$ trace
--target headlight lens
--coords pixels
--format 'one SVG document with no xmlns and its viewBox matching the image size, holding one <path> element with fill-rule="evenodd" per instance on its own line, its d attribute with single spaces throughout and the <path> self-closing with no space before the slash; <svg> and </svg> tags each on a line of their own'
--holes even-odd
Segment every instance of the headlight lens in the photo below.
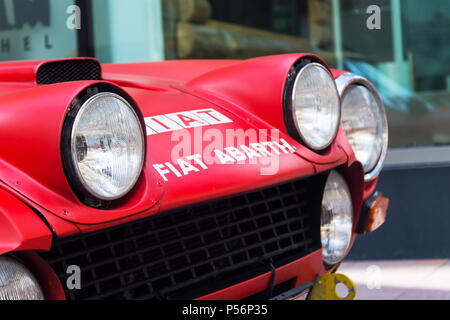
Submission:
<svg viewBox="0 0 450 320">
<path fill-rule="evenodd" d="M 351 240 L 353 225 L 353 208 L 351 196 L 348 186 L 343 177 L 337 171 L 332 171 L 328 177 L 322 202 L 321 225 L 321 235 L 323 251 L 323 257 L 324 263 L 328 266 L 332 266 L 340 262 L 345 256 Z"/>
<path fill-rule="evenodd" d="M 137 181 L 142 170 L 144 155 L 144 138 L 143 131 L 138 117 L 131 105 L 123 98 L 116 94 L 110 93 L 99 93 L 86 101 L 78 111 L 74 120 L 71 133 L 71 157 L 77 178 L 83 187 L 90 195 L 102 200 L 114 200 L 122 197 L 130 191 Z"/>
<path fill-rule="evenodd" d="M 365 87 L 360 85 L 356 85 L 349 88 L 343 97 L 342 122 L 343 128 L 349 141 L 353 148 L 357 158 L 363 165 L 365 172 L 367 173 L 374 169 L 380 158 L 384 144 L 384 110 L 378 103 L 376 97 Z"/>
<path fill-rule="evenodd" d="M 355 153 L 356 159 L 362 163 L 366 176 L 366 180 L 370 180 L 376 177 L 383 167 L 388 145 L 388 128 L 385 109 L 381 99 L 375 89 L 366 79 L 360 79 L 346 87 L 342 94 L 342 127 Z"/>
<path fill-rule="evenodd" d="M 37 281 L 30 271 L 25 268 L 22 264 L 12 259 L 4 257 L 0 257 L 0 300 L 44 300 L 44 295 Z"/>
<path fill-rule="evenodd" d="M 311 63 L 304 66 L 299 72 L 293 86 L 291 100 L 286 104 L 289 106 L 287 112 L 291 122 L 300 138 L 308 147 L 319 151 L 325 149 L 332 143 L 336 136 L 340 122 L 340 100 L 334 79 L 325 67 L 317 63 Z"/>
</svg>

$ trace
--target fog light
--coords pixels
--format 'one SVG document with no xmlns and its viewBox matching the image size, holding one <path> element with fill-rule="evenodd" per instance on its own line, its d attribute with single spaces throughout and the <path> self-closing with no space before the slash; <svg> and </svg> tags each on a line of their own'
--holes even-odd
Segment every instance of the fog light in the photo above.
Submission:
<svg viewBox="0 0 450 320">
<path fill-rule="evenodd" d="M 44 295 L 37 281 L 30 271 L 17 261 L 6 257 L 0 257 L 0 300 L 44 300 Z"/>
<path fill-rule="evenodd" d="M 340 262 L 344 257 L 350 244 L 353 226 L 353 208 L 351 196 L 348 186 L 343 177 L 337 171 L 332 171 L 329 176 L 326 185 L 322 202 L 321 227 L 321 236 L 323 251 L 323 259 L 326 266 L 330 267 Z"/>
</svg>

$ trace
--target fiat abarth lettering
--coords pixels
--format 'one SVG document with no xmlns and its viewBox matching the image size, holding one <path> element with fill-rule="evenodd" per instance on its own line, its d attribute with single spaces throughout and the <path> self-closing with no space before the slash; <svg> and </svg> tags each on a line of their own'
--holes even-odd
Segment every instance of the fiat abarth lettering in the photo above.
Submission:
<svg viewBox="0 0 450 320">
<path fill-rule="evenodd" d="M 189 128 L 207 126 L 233 122 L 233 121 L 214 109 L 207 109 L 205 110 L 197 110 L 156 116 L 145 118 L 145 121 L 147 129 L 147 134 L 150 135 L 159 133 L 168 132 Z"/>
<path fill-rule="evenodd" d="M 276 155 L 293 153 L 297 150 L 294 147 L 290 145 L 283 139 L 279 141 L 274 141 L 257 143 L 253 143 L 248 146 L 242 145 L 238 147 L 227 147 L 223 150 L 216 149 L 212 151 L 216 158 L 214 163 L 223 164 L 232 164 L 240 162 L 244 162 L 253 159 Z M 198 154 L 189 156 L 184 159 L 176 159 L 173 163 L 167 162 L 164 164 L 154 164 L 153 166 L 165 181 L 168 181 L 167 175 L 171 174 L 179 178 L 188 175 L 193 172 L 199 172 L 202 170 L 206 170 L 209 168 L 203 159 L 202 154 Z"/>
<path fill-rule="evenodd" d="M 385 221 L 388 201 L 376 188 L 387 150 L 387 123 L 383 104 L 375 88 L 368 80 L 340 70 L 330 69 L 325 61 L 313 54 L 286 54 L 242 60 L 202 60 L 149 62 L 129 64 L 100 64 L 94 57 L 0 63 L 0 272 L 7 280 L 0 288 L 0 297 L 6 299 L 305 299 L 336 298 L 336 283 L 342 283 L 349 288 L 348 299 L 355 296 L 351 280 L 336 272 L 359 235 L 374 231 Z M 73 287 L 71 270 L 80 270 L 79 286 Z M 187 152 L 175 152 L 181 143 L 188 144 Z M 271 172 L 263 172 L 268 162 L 273 166 Z"/>
</svg>

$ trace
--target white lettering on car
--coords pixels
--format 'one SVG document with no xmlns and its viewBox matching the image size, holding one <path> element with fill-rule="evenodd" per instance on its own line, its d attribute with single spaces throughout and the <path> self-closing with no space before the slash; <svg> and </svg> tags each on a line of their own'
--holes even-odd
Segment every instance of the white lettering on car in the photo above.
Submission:
<svg viewBox="0 0 450 320">
<path fill-rule="evenodd" d="M 187 111 L 149 117 L 144 118 L 147 129 L 147 135 L 154 135 L 160 133 L 171 132 L 185 129 L 229 123 L 233 122 L 231 119 L 214 109 L 201 109 L 199 110 Z"/>
<path fill-rule="evenodd" d="M 243 163 L 248 160 L 255 158 L 269 157 L 276 156 L 283 154 L 290 154 L 296 151 L 295 147 L 291 146 L 286 140 L 282 139 L 278 141 L 265 142 L 257 143 L 253 143 L 249 146 L 243 145 L 236 147 L 227 147 L 222 150 L 215 149 L 213 152 L 217 159 L 216 164 L 224 165 L 227 164 Z M 173 177 L 179 178 L 210 169 L 204 161 L 201 154 L 195 154 L 182 159 L 177 159 L 172 162 L 166 162 L 162 164 L 154 164 L 153 167 L 166 182 Z"/>
</svg>

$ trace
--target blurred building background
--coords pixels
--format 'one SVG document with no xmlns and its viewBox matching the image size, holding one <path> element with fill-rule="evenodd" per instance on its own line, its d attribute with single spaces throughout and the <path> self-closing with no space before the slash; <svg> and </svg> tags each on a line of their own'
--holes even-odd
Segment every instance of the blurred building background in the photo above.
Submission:
<svg viewBox="0 0 450 320">
<path fill-rule="evenodd" d="M 342 68 L 366 77 L 372 81 L 381 93 L 387 108 L 390 127 L 390 150 L 386 169 L 381 176 L 379 189 L 392 200 L 387 224 L 379 232 L 360 238 L 351 254 L 350 259 L 413 259 L 450 257 L 450 128 L 450 0 L 162 0 L 13 0 L 0 0 L 0 60 L 37 59 L 79 56 L 95 56 L 103 62 L 127 62 L 172 59 L 241 59 L 264 55 L 297 52 L 312 52 L 323 56 L 332 67 Z M 367 8 L 372 5 L 380 7 L 381 29 L 369 30 L 367 26 Z M 75 4 L 81 8 L 81 29 L 74 29 L 70 19 L 78 19 L 77 12 L 70 6 Z"/>
</svg>

